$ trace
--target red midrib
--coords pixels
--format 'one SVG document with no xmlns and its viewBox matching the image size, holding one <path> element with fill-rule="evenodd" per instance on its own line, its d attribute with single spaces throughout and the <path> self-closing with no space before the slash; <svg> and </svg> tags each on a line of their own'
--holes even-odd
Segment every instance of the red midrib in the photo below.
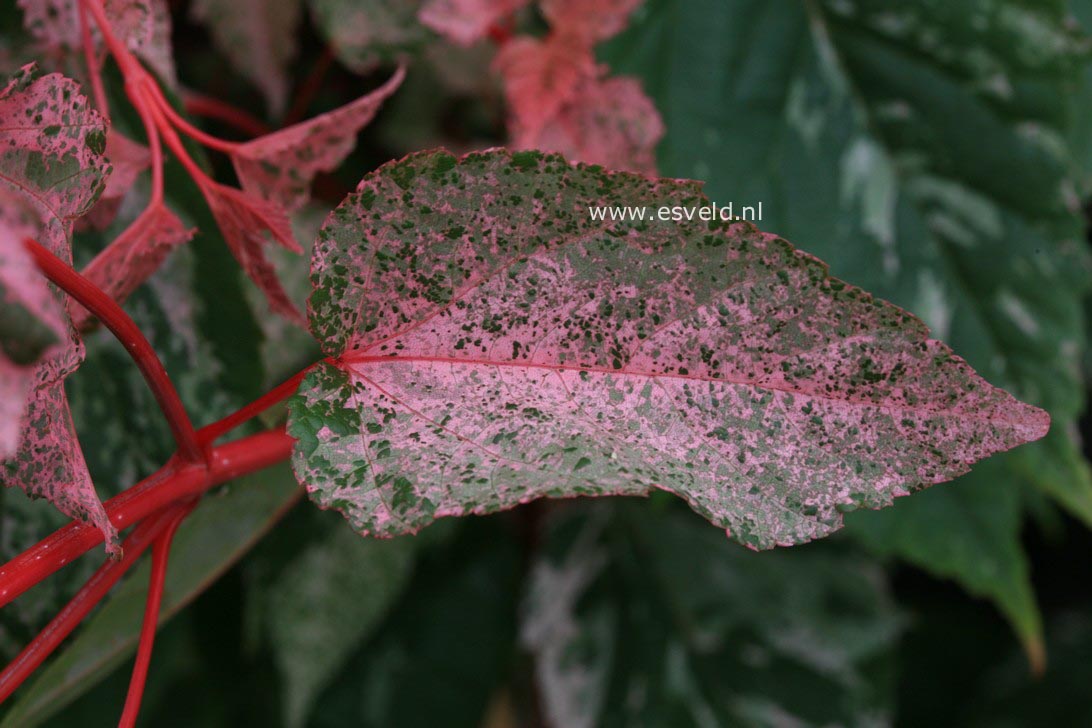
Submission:
<svg viewBox="0 0 1092 728">
<path fill-rule="evenodd" d="M 399 363 L 412 364 L 419 363 L 487 367 L 504 367 L 522 369 L 534 369 L 558 372 L 571 371 L 639 377 L 654 379 L 672 379 L 702 382 L 712 382 L 751 387 L 757 389 L 780 392 L 859 407 L 866 407 L 903 412 L 965 418 L 994 424 L 1011 425 L 1033 425 L 1028 419 L 984 416 L 978 411 L 965 412 L 928 406 L 888 405 L 868 400 L 836 397 L 789 387 L 758 383 L 752 380 L 684 374 L 643 371 L 637 371 L 627 368 L 616 369 L 604 367 L 524 362 L 418 355 L 396 356 L 356 356 L 348 355 L 336 360 L 348 365 L 361 365 Z"/>
</svg>

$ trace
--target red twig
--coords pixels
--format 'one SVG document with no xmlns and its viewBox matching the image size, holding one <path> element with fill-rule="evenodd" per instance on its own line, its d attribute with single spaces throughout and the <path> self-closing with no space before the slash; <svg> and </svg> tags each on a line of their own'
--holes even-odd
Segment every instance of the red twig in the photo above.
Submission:
<svg viewBox="0 0 1092 728">
<path fill-rule="evenodd" d="M 211 448 L 207 469 L 201 465 L 178 465 L 172 462 L 153 475 L 103 504 L 115 528 L 124 529 L 171 504 L 202 494 L 210 488 L 285 460 L 290 456 L 294 440 L 283 429 L 264 432 Z M 103 534 L 97 527 L 81 522 L 72 522 L 47 537 L 0 568 L 0 608 L 9 603 L 57 570 L 102 542 Z"/>
<path fill-rule="evenodd" d="M 218 99 L 193 92 L 186 92 L 183 97 L 184 107 L 187 113 L 221 121 L 251 136 L 261 136 L 271 132 L 272 128 L 264 122 L 245 111 Z"/>
<path fill-rule="evenodd" d="M 131 728 L 135 725 L 143 695 L 157 627 L 171 543 L 179 525 L 192 510 L 196 501 L 174 507 L 164 514 L 165 523 L 155 540 L 153 546 L 152 563 L 147 596 L 138 650 L 122 716 L 118 728 Z"/>
<path fill-rule="evenodd" d="M 143 84 L 146 94 L 145 99 L 154 104 L 159 113 L 182 132 L 209 148 L 228 154 L 233 153 L 241 144 L 224 140 L 206 133 L 195 127 L 178 114 L 163 95 L 157 84 L 153 83 Z M 160 124 L 161 128 L 166 124 Z"/>
<path fill-rule="evenodd" d="M 207 446 L 225 434 L 241 425 L 294 394 L 305 377 L 316 364 L 312 364 L 261 397 L 228 416 L 198 430 L 197 435 L 199 443 L 203 446 Z"/>
<path fill-rule="evenodd" d="M 43 273 L 54 283 L 97 317 L 119 340 L 133 359 L 146 380 L 167 420 L 182 458 L 191 463 L 202 462 L 204 458 L 188 415 L 177 393 L 155 351 L 129 316 L 104 292 L 38 243 L 28 239 L 26 247 Z"/>
<path fill-rule="evenodd" d="M 122 576 L 135 562 L 164 526 L 164 517 L 153 516 L 139 524 L 123 543 L 123 555 L 120 560 L 109 560 L 101 566 L 67 604 L 44 629 L 0 674 L 0 702 L 4 701 L 18 688 L 76 627 Z"/>
<path fill-rule="evenodd" d="M 198 186 L 203 189 L 216 184 L 197 164 L 186 150 L 182 141 L 164 114 L 164 110 L 156 100 L 157 87 L 152 84 L 142 84 L 139 92 L 135 95 L 142 100 L 147 110 L 161 134 L 162 139 Z"/>
</svg>

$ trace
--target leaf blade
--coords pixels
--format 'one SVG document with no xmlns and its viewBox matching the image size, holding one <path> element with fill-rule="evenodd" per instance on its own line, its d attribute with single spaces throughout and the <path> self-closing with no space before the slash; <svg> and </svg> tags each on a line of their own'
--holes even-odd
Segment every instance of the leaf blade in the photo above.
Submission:
<svg viewBox="0 0 1092 728">
<path fill-rule="evenodd" d="M 821 263 L 745 223 L 592 222 L 588 209 L 610 195 L 647 208 L 709 204 L 695 183 L 659 180 L 567 163 L 559 157 L 490 151 L 457 159 L 443 152 L 416 154 L 372 173 L 328 220 L 313 253 L 310 330 L 336 362 L 315 368 L 291 403 L 290 432 L 300 440 L 293 458 L 297 475 L 320 505 L 341 510 L 360 532 L 387 535 L 414 531 L 439 516 L 491 512 L 546 495 L 643 494 L 655 488 L 673 491 L 737 539 L 757 548 L 808 541 L 839 528 L 844 508 L 886 506 L 894 497 L 965 472 L 972 461 L 1046 434 L 1047 415 L 988 385 L 911 315 L 831 278 Z"/>
</svg>

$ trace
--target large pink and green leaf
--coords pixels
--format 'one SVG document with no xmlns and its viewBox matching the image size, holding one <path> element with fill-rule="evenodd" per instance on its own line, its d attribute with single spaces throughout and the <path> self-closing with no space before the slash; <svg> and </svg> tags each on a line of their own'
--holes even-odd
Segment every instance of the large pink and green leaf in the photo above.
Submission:
<svg viewBox="0 0 1092 728">
<path fill-rule="evenodd" d="M 975 461 L 1045 435 L 1050 423 L 1046 414 L 989 385 L 913 316 L 829 276 L 824 264 L 746 223 L 593 220 L 590 207 L 615 203 L 646 208 L 708 205 L 698 183 L 650 178 L 568 163 L 559 156 L 491 151 L 458 159 L 445 152 L 422 153 L 385 166 L 369 176 L 326 222 L 312 257 L 311 329 L 333 361 L 313 370 L 292 404 L 290 430 L 298 440 L 294 469 L 317 503 L 341 511 L 361 534 L 390 535 L 415 531 L 438 517 L 496 511 L 545 496 L 644 495 L 657 488 L 675 493 L 737 540 L 757 548 L 814 540 L 839 528 L 845 510 L 888 506 L 894 498 L 966 472 Z"/>
</svg>

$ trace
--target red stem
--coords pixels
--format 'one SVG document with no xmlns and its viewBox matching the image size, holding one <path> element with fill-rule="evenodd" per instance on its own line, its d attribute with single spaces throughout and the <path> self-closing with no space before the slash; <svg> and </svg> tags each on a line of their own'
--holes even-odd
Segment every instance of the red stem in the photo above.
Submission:
<svg viewBox="0 0 1092 728">
<path fill-rule="evenodd" d="M 204 190 L 206 186 L 218 184 L 199 167 L 186 150 L 184 145 L 175 130 L 165 118 L 163 110 L 155 100 L 155 94 L 158 89 L 151 85 L 143 85 L 141 92 L 136 95 L 142 99 L 148 112 L 155 122 L 156 127 L 160 130 L 163 140 L 194 181 Z"/>
<path fill-rule="evenodd" d="M 164 516 L 148 518 L 137 526 L 123 543 L 123 555 L 120 560 L 109 560 L 101 566 L 67 604 L 42 631 L 0 674 L 0 702 L 4 701 L 17 689 L 78 625 L 135 562 L 164 526 Z"/>
<path fill-rule="evenodd" d="M 294 394 L 303 380 L 317 363 L 309 366 L 261 397 L 228 416 L 198 430 L 197 435 L 198 442 L 203 446 L 207 446 L 225 434 L 255 417 Z"/>
<path fill-rule="evenodd" d="M 204 456 L 187 413 L 161 362 L 150 344 L 130 317 L 105 293 L 59 258 L 35 241 L 28 239 L 25 244 L 41 271 L 54 283 L 97 317 L 119 340 L 133 359 L 146 380 L 166 418 L 182 459 L 187 462 L 198 463 L 204 461 Z"/>
<path fill-rule="evenodd" d="M 215 98 L 196 93 L 190 92 L 184 95 L 183 99 L 184 107 L 187 113 L 195 115 L 218 120 L 228 124 L 245 133 L 254 136 L 261 136 L 269 133 L 273 130 L 262 121 L 254 116 L 225 102 Z"/>
<path fill-rule="evenodd" d="M 94 98 L 99 112 L 109 121 L 109 109 L 101 73 L 101 67 L 95 54 L 95 50 L 90 30 L 90 21 L 86 8 L 81 4 L 78 9 L 78 18 L 80 27 L 81 39 L 86 64 Z"/>
<path fill-rule="evenodd" d="M 120 531 L 177 501 L 197 496 L 218 485 L 285 460 L 290 456 L 295 441 L 282 429 L 261 433 L 211 448 L 207 469 L 201 465 L 180 465 L 172 461 L 151 476 L 104 503 L 109 519 Z M 6 605 L 66 564 L 103 542 L 103 534 L 97 527 L 74 520 L 0 567 L 0 608 Z"/>
<path fill-rule="evenodd" d="M 233 153 L 241 144 L 220 139 L 206 133 L 195 127 L 177 113 L 163 95 L 157 84 L 151 83 L 145 85 L 149 98 L 155 105 L 158 111 L 172 124 L 184 133 L 207 147 L 229 154 Z"/>
<path fill-rule="evenodd" d="M 152 563 L 145 609 L 137 654 L 119 728 L 134 728 L 138 716 L 145 685 L 157 628 L 171 544 L 178 527 L 195 506 L 196 500 L 191 503 L 173 507 L 163 515 L 167 522 L 156 537 L 153 547 Z"/>
</svg>

